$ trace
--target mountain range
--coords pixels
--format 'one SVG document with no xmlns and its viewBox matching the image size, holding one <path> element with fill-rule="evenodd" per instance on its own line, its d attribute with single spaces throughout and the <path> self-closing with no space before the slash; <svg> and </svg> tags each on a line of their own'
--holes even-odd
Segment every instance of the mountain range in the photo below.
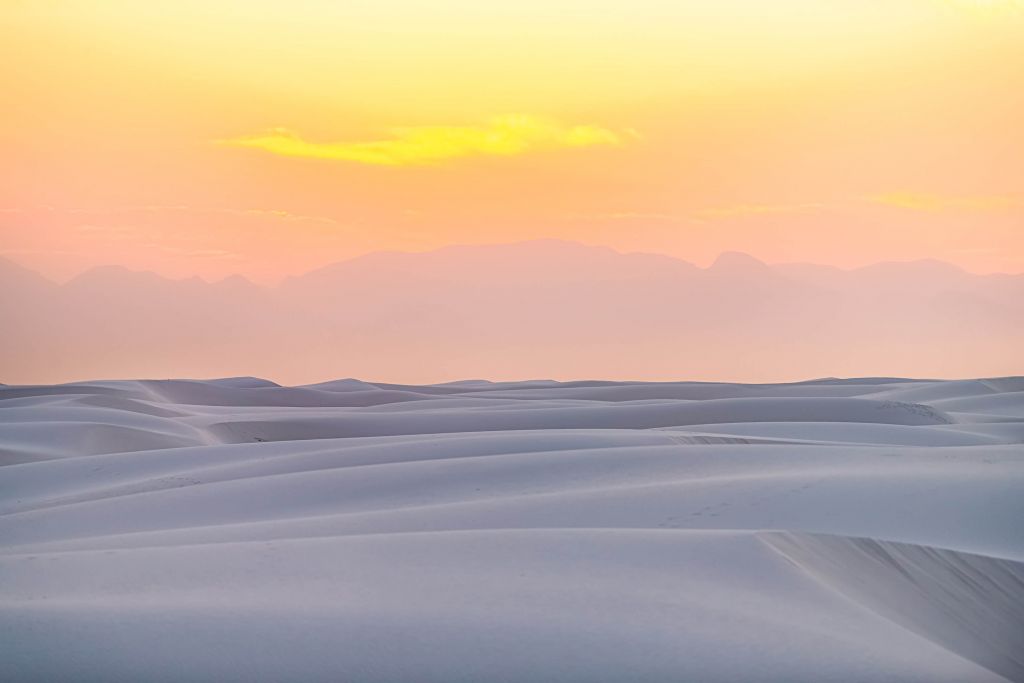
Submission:
<svg viewBox="0 0 1024 683">
<path fill-rule="evenodd" d="M 707 269 L 664 255 L 629 253 L 564 241 L 544 240 L 512 244 L 448 247 L 425 253 L 378 252 L 326 266 L 267 288 L 236 276 L 212 283 L 196 278 L 175 280 L 118 266 L 97 267 L 61 284 L 0 258 L 0 316 L 5 321 L 0 347 L 0 383 L 56 382 L 99 377 L 261 375 L 291 384 L 354 375 L 382 381 L 432 382 L 481 376 L 494 379 L 537 378 L 709 379 L 753 382 L 784 381 L 831 375 L 993 376 L 1019 373 L 1024 337 L 1024 275 L 976 275 L 939 261 L 886 262 L 851 270 L 808 264 L 767 265 L 744 253 L 725 252 Z"/>
</svg>

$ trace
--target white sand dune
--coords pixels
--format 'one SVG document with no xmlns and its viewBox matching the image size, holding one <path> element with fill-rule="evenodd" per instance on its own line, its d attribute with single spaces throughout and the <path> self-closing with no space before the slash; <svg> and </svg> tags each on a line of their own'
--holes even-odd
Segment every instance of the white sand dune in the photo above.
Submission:
<svg viewBox="0 0 1024 683">
<path fill-rule="evenodd" d="M 49 386 L 0 386 L 0 679 L 7 681 L 702 681 L 882 681 L 959 682 L 1024 680 L 1024 380 L 923 381 L 894 378 L 826 380 L 779 385 L 474 380 L 427 386 L 380 384 L 351 379 L 293 388 L 249 377 L 206 381 L 101 381 Z"/>
</svg>

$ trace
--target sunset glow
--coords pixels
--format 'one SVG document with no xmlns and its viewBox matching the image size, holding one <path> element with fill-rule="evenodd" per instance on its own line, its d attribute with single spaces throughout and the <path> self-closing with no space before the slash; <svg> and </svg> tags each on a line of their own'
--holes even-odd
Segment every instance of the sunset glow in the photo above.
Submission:
<svg viewBox="0 0 1024 683">
<path fill-rule="evenodd" d="M 462 681 L 1024 683 L 1024 192 L 1024 0 L 0 0 L 0 627 L 5 643 L 0 683 L 75 681 L 445 683 Z"/>
<path fill-rule="evenodd" d="M 268 283 L 362 253 L 557 238 L 631 251 L 655 251 L 706 266 L 722 251 L 742 250 L 771 263 L 804 261 L 850 268 L 884 260 L 939 259 L 979 273 L 1024 271 L 1024 16 L 1010 0 L 694 0 L 473 2 L 220 0 L 3 2 L 0 54 L 5 105 L 0 115 L 0 255 L 62 281 L 96 265 L 115 263 L 177 277 L 221 278 L 236 273 Z"/>
</svg>

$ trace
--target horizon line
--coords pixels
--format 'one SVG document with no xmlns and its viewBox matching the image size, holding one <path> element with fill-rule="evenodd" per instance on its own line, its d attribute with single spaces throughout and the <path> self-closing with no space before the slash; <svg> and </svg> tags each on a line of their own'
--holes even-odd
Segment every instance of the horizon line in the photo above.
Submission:
<svg viewBox="0 0 1024 683">
<path fill-rule="evenodd" d="M 981 277 L 994 276 L 1022 277 L 1024 272 L 993 271 L 989 272 L 976 272 L 952 262 L 932 257 L 909 257 L 905 259 L 887 259 L 865 263 L 857 266 L 847 267 L 812 261 L 766 261 L 749 252 L 736 249 L 722 250 L 708 265 L 702 266 L 678 256 L 656 251 L 624 251 L 608 245 L 588 243 L 577 240 L 541 237 L 532 239 L 499 242 L 453 243 L 420 250 L 386 249 L 372 250 L 325 263 L 300 273 L 288 274 L 272 282 L 258 282 L 240 272 L 235 272 L 220 278 L 211 280 L 197 274 L 178 277 L 165 275 L 155 270 L 134 268 L 130 265 L 122 263 L 103 263 L 87 267 L 60 281 L 46 275 L 39 269 L 12 257 L 18 250 L 0 251 L 0 258 L 34 274 L 57 286 L 65 285 L 88 273 L 101 269 L 118 268 L 137 274 L 150 274 L 167 281 L 176 282 L 198 280 L 207 284 L 216 284 L 235 279 L 241 279 L 255 286 L 271 289 L 277 288 L 290 279 L 303 277 L 323 269 L 377 255 L 404 255 L 411 256 L 424 255 L 461 248 L 512 247 L 531 244 L 552 243 L 582 247 L 587 249 L 609 251 L 621 256 L 650 256 L 668 259 L 704 271 L 713 270 L 723 256 L 733 254 L 749 258 L 770 268 L 790 266 L 813 266 L 849 273 L 879 265 L 894 264 L 932 263 L 947 266 L 968 275 Z"/>
</svg>

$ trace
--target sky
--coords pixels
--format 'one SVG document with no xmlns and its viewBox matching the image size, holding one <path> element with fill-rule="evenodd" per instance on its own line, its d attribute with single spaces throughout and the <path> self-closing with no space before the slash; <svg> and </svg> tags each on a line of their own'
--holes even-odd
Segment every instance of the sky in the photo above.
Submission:
<svg viewBox="0 0 1024 683">
<path fill-rule="evenodd" d="M 423 251 L 443 246 L 560 238 L 627 251 L 660 252 L 706 266 L 722 251 L 741 250 L 770 263 L 811 262 L 850 268 L 881 261 L 935 258 L 977 273 L 1024 271 L 1024 2 L 1013 0 L 475 0 L 6 0 L 0 3 L 0 89 L 0 255 L 62 281 L 96 265 L 118 264 L 175 277 L 223 278 L 236 272 L 263 284 L 376 250 Z"/>
</svg>

